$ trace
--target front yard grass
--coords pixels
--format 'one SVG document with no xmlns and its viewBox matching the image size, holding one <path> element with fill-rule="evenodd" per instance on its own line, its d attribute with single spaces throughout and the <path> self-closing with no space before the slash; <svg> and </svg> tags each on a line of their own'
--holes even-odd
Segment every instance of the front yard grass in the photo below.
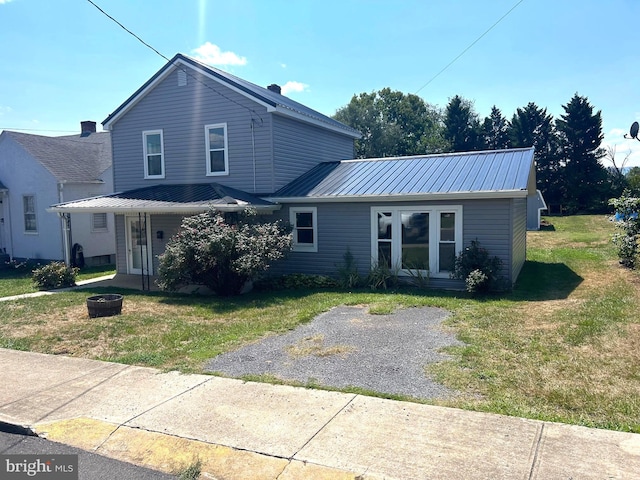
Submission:
<svg viewBox="0 0 640 480">
<path fill-rule="evenodd" d="M 0 270 L 0 297 L 4 297 L 30 293 L 38 291 L 32 280 L 32 270 L 37 267 L 34 263 L 16 268 L 9 268 Z M 77 276 L 76 281 L 85 280 L 101 276 L 115 273 L 115 265 L 105 265 L 96 267 L 89 267 L 81 270 Z"/>
<path fill-rule="evenodd" d="M 442 405 L 640 433 L 640 320 L 637 313 L 640 299 L 640 276 L 619 267 L 609 239 L 614 227 L 604 216 L 550 217 L 553 229 L 528 234 L 528 260 L 513 293 L 474 299 L 460 292 L 402 290 L 395 292 L 346 292 L 329 290 L 253 293 L 236 298 L 199 297 L 117 290 L 125 296 L 122 316 L 88 319 L 85 302 L 86 296 L 117 291 L 93 288 L 50 296 L 0 303 L 0 347 L 92 358 L 199 373 L 205 360 L 266 335 L 288 331 L 334 306 L 366 304 L 374 311 L 387 311 L 402 307 L 437 306 L 453 312 L 445 327 L 453 329 L 466 345 L 448 349 L 452 360 L 429 367 L 426 373 L 462 393 L 457 398 L 436 402 Z"/>
</svg>

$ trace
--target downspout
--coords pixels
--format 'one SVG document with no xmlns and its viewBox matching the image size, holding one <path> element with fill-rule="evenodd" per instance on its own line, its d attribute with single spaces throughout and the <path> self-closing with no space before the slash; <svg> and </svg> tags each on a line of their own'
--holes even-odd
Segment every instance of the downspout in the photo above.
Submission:
<svg viewBox="0 0 640 480">
<path fill-rule="evenodd" d="M 9 233 L 9 251 L 10 259 L 13 260 L 14 258 L 13 238 L 11 212 L 10 197 L 8 191 L 5 194 L 6 206 L 5 206 L 8 217 Z"/>
<path fill-rule="evenodd" d="M 254 120 L 255 119 L 251 118 L 251 127 L 252 147 L 253 169 L 253 193 L 257 193 L 256 184 L 256 162 L 255 143 Z"/>
</svg>

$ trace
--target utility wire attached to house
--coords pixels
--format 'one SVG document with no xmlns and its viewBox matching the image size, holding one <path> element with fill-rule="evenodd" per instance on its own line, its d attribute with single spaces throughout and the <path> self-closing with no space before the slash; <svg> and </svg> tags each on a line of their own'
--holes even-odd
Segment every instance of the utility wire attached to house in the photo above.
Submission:
<svg viewBox="0 0 640 480">
<path fill-rule="evenodd" d="M 145 46 L 150 49 L 166 61 L 171 63 L 171 60 L 151 45 L 143 40 L 142 38 L 126 27 L 122 23 L 106 12 L 92 0 L 86 0 L 108 18 L 136 39 Z M 198 77 L 187 71 L 188 69 L 180 68 L 184 73 L 205 87 L 217 94 L 249 111 L 253 120 L 253 115 L 257 115 L 262 125 L 263 121 L 261 115 L 254 110 L 240 103 L 225 95 L 208 84 L 199 79 Z"/>
<path fill-rule="evenodd" d="M 519 0 L 514 6 L 501 17 L 483 33 L 477 38 L 469 45 L 457 56 L 427 82 L 414 93 L 417 94 L 431 83 L 437 78 L 460 58 L 469 50 L 480 40 L 502 21 L 505 18 L 517 7 L 525 0 Z"/>
</svg>

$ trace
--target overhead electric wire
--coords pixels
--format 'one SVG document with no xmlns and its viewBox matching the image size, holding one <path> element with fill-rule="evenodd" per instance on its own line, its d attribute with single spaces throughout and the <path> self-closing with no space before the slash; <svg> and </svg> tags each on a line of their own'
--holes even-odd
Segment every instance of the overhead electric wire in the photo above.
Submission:
<svg viewBox="0 0 640 480">
<path fill-rule="evenodd" d="M 171 63 L 171 60 L 128 28 L 112 16 L 106 12 L 92 0 L 86 0 L 103 14 L 136 39 L 145 46 L 150 49 L 166 61 Z M 260 119 L 261 125 L 263 122 L 261 115 L 254 110 L 236 101 L 213 88 L 212 86 L 202 81 L 194 75 L 189 72 L 186 69 L 182 68 L 180 70 L 193 79 L 214 92 L 228 100 L 248 110 L 252 114 L 254 114 Z"/>
<path fill-rule="evenodd" d="M 480 40 L 502 21 L 505 18 L 517 7 L 525 0 L 519 0 L 516 4 L 501 17 L 491 26 L 483 33 L 477 38 L 469 45 L 457 56 L 443 68 L 421 87 L 414 93 L 417 94 L 423 89 L 431 83 L 437 78 L 468 51 Z"/>
</svg>

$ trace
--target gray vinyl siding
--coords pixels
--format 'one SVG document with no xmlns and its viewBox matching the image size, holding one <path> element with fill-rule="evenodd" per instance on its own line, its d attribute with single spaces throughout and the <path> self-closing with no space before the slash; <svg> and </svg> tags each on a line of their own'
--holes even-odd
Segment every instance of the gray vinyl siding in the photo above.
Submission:
<svg viewBox="0 0 640 480">
<path fill-rule="evenodd" d="M 124 215 L 115 215 L 116 252 L 116 273 L 126 274 L 127 272 L 126 236 L 125 217 Z"/>
<path fill-rule="evenodd" d="M 274 192 L 306 172 L 320 162 L 344 160 L 354 158 L 354 142 L 353 138 L 334 132 L 278 115 L 273 115 L 274 178 L 273 189 L 270 191 Z"/>
<path fill-rule="evenodd" d="M 179 215 L 153 215 L 151 218 L 151 237 L 153 265 L 154 274 L 157 274 L 159 266 L 159 261 L 158 256 L 163 253 L 169 240 L 178 232 L 183 216 Z M 163 232 L 163 238 L 159 240 L 158 235 L 159 230 Z"/>
<path fill-rule="evenodd" d="M 291 252 L 286 259 L 273 264 L 270 274 L 302 273 L 335 276 L 339 264 L 342 263 L 344 255 L 348 248 L 353 255 L 358 268 L 361 274 L 367 274 L 371 263 L 370 216 L 370 205 L 365 203 L 334 203 L 326 204 L 312 205 L 317 207 L 317 230 L 318 252 Z M 286 222 L 289 221 L 289 206 L 285 206 L 275 215 Z M 308 207 L 311 205 L 290 205 L 301 207 Z"/>
<path fill-rule="evenodd" d="M 271 274 L 297 273 L 318 274 L 335 276 L 339 265 L 347 248 L 351 251 L 361 274 L 365 275 L 369 270 L 371 263 L 371 207 L 384 205 L 403 206 L 463 205 L 463 243 L 466 247 L 472 240 L 476 240 L 494 256 L 498 256 L 503 262 L 503 275 L 512 281 L 521 267 L 522 245 L 513 240 L 512 228 L 515 224 L 519 231 L 526 226 L 526 211 L 522 209 L 523 201 L 518 200 L 515 208 L 511 199 L 498 200 L 448 201 L 438 202 L 409 202 L 341 203 L 297 204 L 285 205 L 276 215 L 286 221 L 289 221 L 289 207 L 317 206 L 318 218 L 318 251 L 313 253 L 305 252 L 292 252 L 287 258 L 273 266 Z M 443 278 L 432 278 L 429 285 L 435 288 L 465 288 L 461 282 Z M 510 264 L 514 258 L 513 250 L 517 244 L 518 250 L 517 256 L 518 266 Z M 517 221 L 513 221 L 513 215 L 518 216 Z"/>
<path fill-rule="evenodd" d="M 192 72 L 200 81 L 188 76 L 187 86 L 178 87 L 177 72 L 173 71 L 126 113 L 112 125 L 112 138 L 115 192 L 160 184 L 201 183 L 216 182 L 251 192 L 270 192 L 272 184 L 271 114 L 266 113 L 266 108 L 224 86 Z M 215 176 L 206 176 L 205 125 L 227 123 L 229 175 Z M 144 179 L 143 131 L 163 130 L 165 179 Z M 256 173 L 254 191 L 254 159 Z"/>
<path fill-rule="evenodd" d="M 512 201 L 513 217 L 512 246 L 511 280 L 514 284 L 526 260 L 526 246 L 527 216 L 527 203 L 526 199 L 515 199 Z"/>
</svg>

